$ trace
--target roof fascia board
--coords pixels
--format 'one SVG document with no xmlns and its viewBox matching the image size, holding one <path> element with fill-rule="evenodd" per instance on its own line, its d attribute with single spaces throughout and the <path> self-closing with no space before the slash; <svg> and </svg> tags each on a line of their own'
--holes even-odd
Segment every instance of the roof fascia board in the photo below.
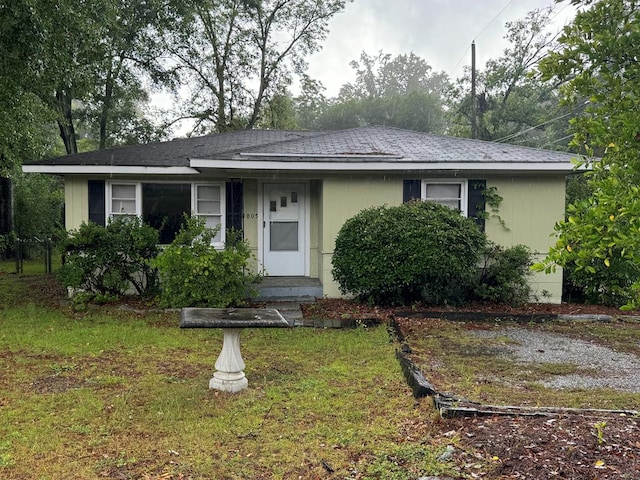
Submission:
<svg viewBox="0 0 640 480">
<path fill-rule="evenodd" d="M 22 170 L 27 173 L 69 174 L 123 174 L 146 175 L 187 175 L 200 174 L 200 172 L 194 168 L 190 167 L 155 167 L 133 166 L 115 166 L 93 165 L 42 165 L 33 164 L 22 166 Z"/>
<path fill-rule="evenodd" d="M 574 170 L 574 165 L 569 162 L 416 162 L 323 162 L 259 161 L 243 160 L 239 161 L 192 159 L 189 164 L 194 168 L 222 169 L 263 170 L 268 171 L 272 170 L 313 171 L 343 171 L 347 172 L 360 171 L 402 171 L 409 170 L 413 171 L 454 170 L 516 171 L 533 171 L 570 172 Z"/>
</svg>

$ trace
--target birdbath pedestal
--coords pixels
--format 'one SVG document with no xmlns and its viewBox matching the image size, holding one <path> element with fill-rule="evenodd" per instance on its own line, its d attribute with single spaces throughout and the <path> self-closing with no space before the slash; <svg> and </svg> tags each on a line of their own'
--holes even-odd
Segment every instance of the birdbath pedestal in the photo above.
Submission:
<svg viewBox="0 0 640 480">
<path fill-rule="evenodd" d="M 181 314 L 180 328 L 220 328 L 223 332 L 223 343 L 221 352 L 215 364 L 215 371 L 209 383 L 209 388 L 227 392 L 238 392 L 248 387 L 248 381 L 244 373 L 245 364 L 240 350 L 240 335 L 243 328 L 283 328 L 291 326 L 276 309 L 253 308 L 183 308 Z"/>
</svg>

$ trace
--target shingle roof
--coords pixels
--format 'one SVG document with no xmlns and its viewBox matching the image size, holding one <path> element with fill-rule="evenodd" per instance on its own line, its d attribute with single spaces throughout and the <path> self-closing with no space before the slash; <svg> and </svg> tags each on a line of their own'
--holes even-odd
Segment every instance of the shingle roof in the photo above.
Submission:
<svg viewBox="0 0 640 480">
<path fill-rule="evenodd" d="M 344 156 L 353 156 L 353 160 L 361 162 L 366 161 L 363 157 L 369 157 L 369 161 L 388 161 L 392 157 L 403 162 L 524 162 L 569 162 L 575 155 L 562 152 L 463 138 L 442 136 L 374 125 L 346 130 L 327 132 L 319 135 L 241 150 L 246 156 L 270 154 L 271 159 L 282 155 L 281 161 L 288 158 L 292 161 L 297 161 L 296 156 L 304 156 L 306 161 L 316 155 L 324 162 L 330 161 L 329 156 L 335 156 L 336 161 L 348 161 Z"/>
<path fill-rule="evenodd" d="M 125 166 L 155 166 L 160 167 L 189 166 L 189 158 L 214 158 L 225 153 L 251 148 L 259 145 L 267 146 L 273 143 L 302 138 L 312 135 L 317 135 L 317 132 L 260 130 L 242 130 L 199 137 L 177 139 L 170 141 L 143 145 L 127 146 L 63 156 L 25 164 L 50 165 L 102 165 Z"/>
<path fill-rule="evenodd" d="M 316 162 L 343 164 L 368 162 L 442 164 L 504 164 L 515 163 L 558 164 L 569 163 L 575 155 L 561 152 L 462 138 L 440 136 L 381 126 L 367 126 L 345 130 L 318 132 L 257 130 L 246 130 L 144 145 L 130 146 L 64 156 L 25 164 L 35 166 L 47 166 L 190 167 L 190 160 L 240 162 L 244 160 L 290 162 Z"/>
</svg>

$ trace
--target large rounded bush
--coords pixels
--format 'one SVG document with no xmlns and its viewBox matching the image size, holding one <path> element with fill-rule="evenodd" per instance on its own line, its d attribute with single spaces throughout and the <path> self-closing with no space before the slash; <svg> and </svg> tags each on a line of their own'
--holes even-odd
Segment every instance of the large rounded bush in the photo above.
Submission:
<svg viewBox="0 0 640 480">
<path fill-rule="evenodd" d="M 459 300 L 475 279 L 480 255 L 485 243 L 485 237 L 473 220 L 462 217 L 459 212 L 431 202 L 411 202 L 395 207 L 382 206 L 366 209 L 345 222 L 337 236 L 333 259 L 333 275 L 343 294 L 351 294 L 364 301 L 390 305 L 408 304 L 417 301 L 440 303 Z"/>
</svg>

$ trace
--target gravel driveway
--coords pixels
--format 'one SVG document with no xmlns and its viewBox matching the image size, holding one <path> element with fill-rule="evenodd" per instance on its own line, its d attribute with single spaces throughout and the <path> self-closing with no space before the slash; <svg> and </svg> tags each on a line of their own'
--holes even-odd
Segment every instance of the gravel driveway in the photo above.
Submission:
<svg viewBox="0 0 640 480">
<path fill-rule="evenodd" d="M 617 352 L 609 348 L 586 341 L 555 333 L 535 331 L 514 327 L 489 331 L 473 331 L 474 335 L 483 338 L 507 337 L 512 341 L 506 343 L 501 349 L 502 353 L 522 363 L 541 363 L 572 364 L 578 366 L 584 372 L 556 376 L 542 384 L 551 388 L 610 388 L 627 392 L 640 393 L 640 358 L 631 354 Z"/>
</svg>

